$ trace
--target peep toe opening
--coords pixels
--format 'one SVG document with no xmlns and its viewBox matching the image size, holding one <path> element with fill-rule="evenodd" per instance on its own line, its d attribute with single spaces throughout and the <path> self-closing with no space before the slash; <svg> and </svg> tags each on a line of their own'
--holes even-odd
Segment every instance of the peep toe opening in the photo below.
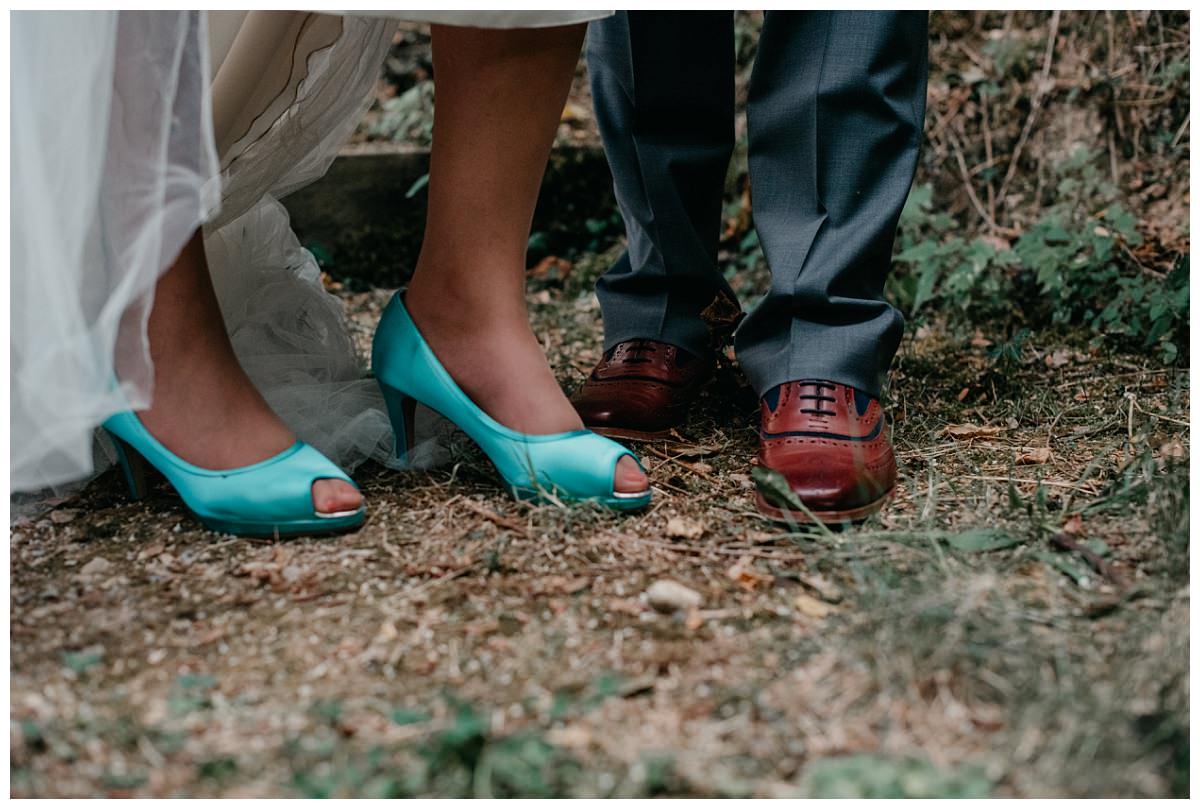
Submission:
<svg viewBox="0 0 1200 809">
<path fill-rule="evenodd" d="M 364 512 L 366 507 L 365 497 L 363 497 L 358 507 L 354 509 L 342 510 L 334 512 L 323 512 L 317 509 L 314 500 L 313 507 L 313 513 L 316 518 L 321 519 L 340 519 L 353 516 Z M 328 480 L 335 481 L 347 482 L 362 496 L 361 490 L 352 481 L 338 477 L 320 477 L 312 480 L 309 486 L 310 498 L 313 497 L 313 489 L 319 482 Z"/>
<path fill-rule="evenodd" d="M 652 488 L 649 484 L 649 478 L 648 473 L 636 455 L 630 452 L 624 454 L 619 456 L 614 463 L 613 470 L 613 484 L 611 494 L 615 499 L 624 500 L 635 500 L 644 498 L 652 494 Z M 634 462 L 647 478 L 647 485 L 645 489 L 635 492 L 621 492 L 616 490 L 616 480 L 617 470 L 621 462 L 626 457 L 632 458 Z"/>
</svg>

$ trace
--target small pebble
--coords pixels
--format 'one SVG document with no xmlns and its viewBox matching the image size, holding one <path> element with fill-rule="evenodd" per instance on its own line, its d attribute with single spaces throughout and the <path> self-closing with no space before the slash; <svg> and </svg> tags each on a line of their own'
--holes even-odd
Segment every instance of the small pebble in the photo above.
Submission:
<svg viewBox="0 0 1200 809">
<path fill-rule="evenodd" d="M 646 598 L 652 608 L 659 612 L 668 614 L 678 611 L 683 611 L 699 607 L 702 602 L 702 596 L 697 592 L 672 580 L 664 579 L 655 582 L 646 590 Z"/>
<path fill-rule="evenodd" d="M 105 573 L 112 567 L 112 563 L 101 556 L 97 556 L 84 565 L 80 570 L 80 574 L 87 576 L 98 575 Z"/>
</svg>

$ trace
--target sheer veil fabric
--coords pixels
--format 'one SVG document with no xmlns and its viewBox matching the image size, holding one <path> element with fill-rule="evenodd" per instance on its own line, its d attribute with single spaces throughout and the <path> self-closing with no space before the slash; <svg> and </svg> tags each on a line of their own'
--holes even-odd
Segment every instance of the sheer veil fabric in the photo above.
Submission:
<svg viewBox="0 0 1200 809">
<path fill-rule="evenodd" d="M 242 366 L 276 412 L 302 438 L 349 471 L 368 458 L 390 464 L 393 435 L 380 394 L 356 357 L 338 300 L 323 289 L 316 260 L 296 240 L 280 198 L 323 175 L 366 111 L 395 29 L 395 21 L 297 12 L 212 12 L 214 134 L 221 164 L 222 206 L 205 228 L 205 240 L 213 281 L 231 339 Z"/>
<path fill-rule="evenodd" d="M 212 276 L 226 326 L 241 364 L 275 410 L 299 436 L 349 471 L 368 458 L 390 463 L 392 438 L 382 399 L 355 355 L 338 301 L 323 289 L 315 259 L 298 243 L 279 198 L 322 176 L 368 106 L 398 18 L 487 27 L 535 27 L 584 22 L 609 12 L 408 12 L 370 16 L 283 12 L 166 12 L 14 12 L 12 16 L 12 172 L 11 489 L 30 491 L 86 479 L 110 462 L 95 429 L 112 412 L 151 403 L 153 375 L 144 331 L 155 282 L 197 227 L 203 226 Z"/>
<path fill-rule="evenodd" d="M 93 471 L 93 429 L 112 412 L 149 403 L 152 375 L 144 334 L 155 282 L 199 224 L 212 216 L 219 203 L 218 163 L 210 127 L 205 19 L 201 13 L 13 12 L 11 16 L 11 166 L 10 487 L 19 492 L 75 481 Z M 120 362 L 123 384 L 116 388 L 114 358 Z"/>
<path fill-rule="evenodd" d="M 144 329 L 156 281 L 198 226 L 204 225 L 210 267 L 225 322 L 241 362 L 273 407 L 298 435 L 348 469 L 371 457 L 387 460 L 392 440 L 382 404 L 354 355 L 338 303 L 322 288 L 316 263 L 297 241 L 277 197 L 321 176 L 365 110 L 395 26 L 392 20 L 265 12 L 218 20 L 219 41 L 210 44 L 204 12 L 18 12 L 13 15 L 12 347 L 11 488 L 26 492 L 85 479 L 110 463 L 95 427 L 114 411 L 150 404 L 153 379 Z"/>
</svg>

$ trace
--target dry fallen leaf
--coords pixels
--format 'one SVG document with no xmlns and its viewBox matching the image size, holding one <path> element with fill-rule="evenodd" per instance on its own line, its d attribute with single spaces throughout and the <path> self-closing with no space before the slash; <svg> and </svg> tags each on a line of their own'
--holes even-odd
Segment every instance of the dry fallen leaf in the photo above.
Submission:
<svg viewBox="0 0 1200 809">
<path fill-rule="evenodd" d="M 772 543 L 779 539 L 780 535 L 778 532 L 762 531 L 752 530 L 747 532 L 742 536 L 746 542 L 753 543 Z"/>
<path fill-rule="evenodd" d="M 823 601 L 833 604 L 839 603 L 843 598 L 840 588 L 832 582 L 818 574 L 809 574 L 799 578 L 800 582 L 804 585 L 817 593 Z"/>
<path fill-rule="evenodd" d="M 142 561 L 154 558 L 160 555 L 164 552 L 165 548 L 164 544 L 160 542 L 156 542 L 147 546 L 137 553 L 137 560 Z"/>
<path fill-rule="evenodd" d="M 1011 243 L 1006 239 L 1001 236 L 993 234 L 986 234 L 979 237 L 980 240 L 990 245 L 1000 252 L 1006 251 L 1011 249 Z"/>
<path fill-rule="evenodd" d="M 967 440 L 977 438 L 981 438 L 994 437 L 1002 433 L 1004 428 L 997 426 L 987 426 L 964 424 L 959 425 L 949 425 L 944 428 L 943 434 L 958 440 Z"/>
<path fill-rule="evenodd" d="M 701 537 L 704 532 L 704 526 L 697 521 L 683 517 L 671 517 L 668 521 L 666 529 L 666 535 L 670 538 L 693 540 Z"/>
<path fill-rule="evenodd" d="M 553 728 L 546 733 L 546 738 L 553 743 L 562 747 L 580 749 L 586 748 L 591 742 L 591 732 L 585 727 L 578 725 L 570 725 L 565 727 Z"/>
<path fill-rule="evenodd" d="M 827 617 L 830 613 L 834 611 L 834 607 L 809 595 L 804 593 L 795 595 L 794 606 L 807 616 L 820 619 Z"/>
<path fill-rule="evenodd" d="M 564 576 L 549 576 L 533 581 L 530 587 L 530 594 L 535 595 L 571 595 L 584 589 L 591 584 L 591 577 L 582 577 L 568 578 Z"/>
<path fill-rule="evenodd" d="M 1187 457 L 1187 450 L 1182 443 L 1176 440 L 1171 440 L 1162 444 L 1159 449 L 1162 457 L 1165 458 L 1182 459 Z"/>
<path fill-rule="evenodd" d="M 527 271 L 527 275 L 530 279 L 565 281 L 573 269 L 572 263 L 564 259 L 552 255 L 545 257 Z"/>
<path fill-rule="evenodd" d="M 1044 362 L 1047 367 L 1053 369 L 1057 369 L 1069 364 L 1072 360 L 1074 353 L 1066 349 L 1059 349 L 1046 355 Z"/>
<path fill-rule="evenodd" d="M 745 589 L 751 591 L 762 585 L 769 585 L 774 582 L 774 577 L 755 568 L 753 556 L 746 555 L 740 558 L 727 572 L 727 576 Z"/>
<path fill-rule="evenodd" d="M 609 601 L 608 608 L 609 612 L 619 613 L 635 617 L 641 615 L 644 608 L 639 602 L 628 599 L 623 599 L 617 598 Z"/>
<path fill-rule="evenodd" d="M 1043 464 L 1049 462 L 1051 458 L 1051 450 L 1046 446 L 1041 448 L 1025 448 L 1021 453 L 1017 455 L 1015 462 L 1017 465 L 1038 464 Z"/>
<path fill-rule="evenodd" d="M 1081 536 L 1084 532 L 1082 518 L 1079 514 L 1071 516 L 1064 524 L 1062 528 L 1062 532 L 1073 536 Z"/>
</svg>

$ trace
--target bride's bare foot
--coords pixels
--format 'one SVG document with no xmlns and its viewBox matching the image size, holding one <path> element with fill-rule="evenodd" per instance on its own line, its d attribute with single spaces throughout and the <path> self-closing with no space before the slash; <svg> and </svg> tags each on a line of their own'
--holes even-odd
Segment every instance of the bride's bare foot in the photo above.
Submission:
<svg viewBox="0 0 1200 809">
<path fill-rule="evenodd" d="M 525 309 L 506 313 L 499 301 L 472 301 L 469 292 L 436 288 L 437 273 L 417 274 L 406 295 L 405 305 L 423 337 L 460 388 L 490 416 L 511 429 L 530 434 L 548 434 L 584 429 L 581 419 L 561 389 L 529 324 Z M 625 493 L 644 492 L 649 486 L 647 477 L 635 461 L 627 456 L 618 461 L 613 490 Z M 423 277 L 433 283 L 421 283 Z"/>
<path fill-rule="evenodd" d="M 174 265 L 159 281 L 147 327 L 155 376 L 152 407 L 137 414 L 144 425 L 164 446 L 188 462 L 207 469 L 227 469 L 249 465 L 278 454 L 296 442 L 295 436 L 270 408 L 243 371 L 228 340 L 207 269 L 201 236 L 195 235 Z M 354 510 L 362 503 L 362 495 L 352 486 L 340 480 L 318 480 L 312 486 L 314 509 L 325 514 Z"/>
</svg>

